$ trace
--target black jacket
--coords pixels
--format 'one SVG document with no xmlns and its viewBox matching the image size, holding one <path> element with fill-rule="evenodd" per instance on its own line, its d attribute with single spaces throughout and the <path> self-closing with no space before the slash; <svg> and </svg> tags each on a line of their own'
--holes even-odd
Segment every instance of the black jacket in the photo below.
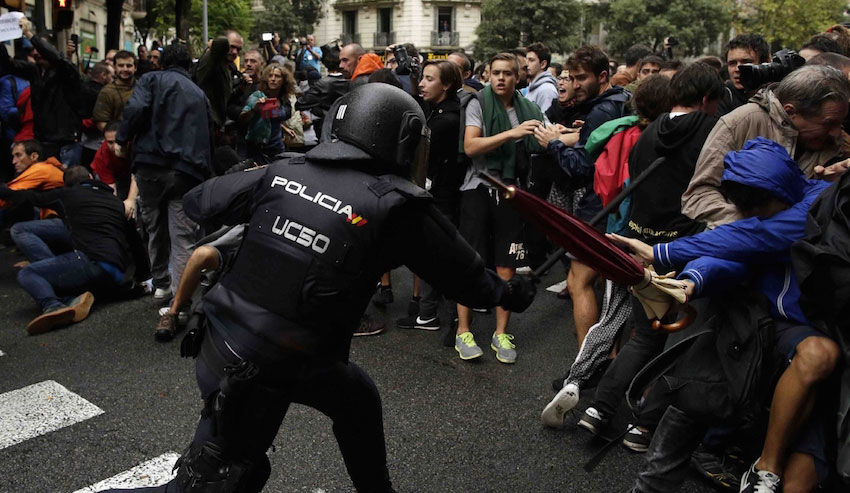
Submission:
<svg viewBox="0 0 850 493">
<path fill-rule="evenodd" d="M 667 160 L 648 177 L 631 195 L 631 214 L 626 234 L 651 244 L 670 241 L 702 231 L 706 224 L 689 219 L 681 213 L 681 197 L 691 180 L 702 146 L 717 120 L 703 112 L 692 112 L 672 119 L 666 113 L 660 116 L 643 131 L 629 155 L 629 176 L 634 180 L 658 157 L 665 156 Z"/>
<path fill-rule="evenodd" d="M 81 91 L 81 78 L 77 67 L 68 60 L 64 59 L 53 45 L 35 35 L 30 40 L 42 58 L 50 61 L 50 68 L 42 73 L 36 65 L 26 61 L 9 58 L 5 47 L 0 48 L 0 69 L 5 73 L 13 73 L 31 82 L 32 108 L 34 119 L 34 130 L 36 141 L 66 144 L 79 139 L 82 126 L 81 121 L 82 104 Z"/>
<path fill-rule="evenodd" d="M 324 117 L 325 113 L 338 98 L 350 91 L 350 81 L 344 78 L 341 76 L 326 76 L 317 81 L 296 101 L 296 110 L 310 110 L 315 116 Z"/>
<path fill-rule="evenodd" d="M 430 193 L 438 203 L 451 203 L 460 201 L 460 188 L 466 172 L 465 168 L 458 163 L 460 115 L 460 102 L 456 94 L 451 94 L 442 102 L 432 109 L 428 103 L 424 103 L 428 126 L 431 131 L 431 140 L 427 176 L 431 181 Z"/>
<path fill-rule="evenodd" d="M 186 215 L 203 225 L 209 219 L 228 224 L 250 223 L 234 265 L 204 299 L 206 314 L 231 331 L 247 331 L 277 350 L 294 351 L 332 360 L 347 360 L 350 341 L 381 274 L 403 264 L 450 297 L 468 306 L 492 307 L 509 295 L 505 282 L 486 268 L 482 260 L 435 207 L 424 190 L 394 175 L 376 177 L 350 168 L 346 162 L 320 163 L 302 158 L 278 161 L 264 168 L 212 178 L 183 196 Z"/>
<path fill-rule="evenodd" d="M 199 87 L 192 82 L 187 71 L 177 66 L 161 71 L 149 72 L 137 81 L 133 93 L 124 110 L 121 126 L 116 136 L 116 141 L 122 145 L 132 141 L 133 165 L 134 169 L 141 164 L 170 168 L 187 174 L 199 180 L 205 179 L 210 172 L 212 137 L 212 119 L 209 104 L 206 97 Z"/>
<path fill-rule="evenodd" d="M 127 270 L 131 265 L 135 265 L 136 279 L 145 280 L 149 274 L 147 257 L 134 224 L 125 218 L 123 202 L 113 194 L 112 188 L 102 182 L 91 180 L 76 186 L 58 188 L 45 191 L 28 190 L 12 191 L 4 186 L 0 188 L 0 197 L 9 199 L 15 202 L 27 201 L 38 207 L 49 207 L 60 213 L 70 234 L 74 249 L 84 252 L 90 260 L 97 262 L 106 262 L 113 265 L 123 272 Z"/>
<path fill-rule="evenodd" d="M 744 92 L 735 87 L 732 81 L 727 81 L 725 85 L 723 95 L 717 109 L 716 116 L 718 118 L 727 114 L 748 102 L 749 96 Z"/>
</svg>

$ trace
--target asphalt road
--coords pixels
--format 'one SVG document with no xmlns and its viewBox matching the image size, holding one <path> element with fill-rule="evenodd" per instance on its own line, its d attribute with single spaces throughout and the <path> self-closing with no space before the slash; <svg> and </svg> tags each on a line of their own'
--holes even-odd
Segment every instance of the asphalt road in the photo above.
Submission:
<svg viewBox="0 0 850 493">
<path fill-rule="evenodd" d="M 350 357 L 373 377 L 382 394 L 389 469 L 397 490 L 423 492 L 511 491 L 616 492 L 628 490 L 643 458 L 617 445 L 595 471 L 587 474 L 581 467 L 602 443 L 581 429 L 553 430 L 542 427 L 538 415 L 553 395 L 550 380 L 563 372 L 578 350 L 572 330 L 571 304 L 542 289 L 530 310 L 513 318 L 511 325 L 520 358 L 514 366 L 499 363 L 486 343 L 493 329 L 493 315 L 477 315 L 473 330 L 486 355 L 475 362 L 460 361 L 452 347 L 443 347 L 439 333 L 391 328 L 380 336 L 355 338 Z M 180 453 L 189 442 L 201 404 L 194 381 L 193 361 L 179 358 L 178 341 L 163 345 L 153 340 L 157 306 L 151 298 L 119 303 L 96 303 L 89 318 L 80 324 L 39 336 L 28 336 L 23 327 L 38 313 L 33 302 L 16 283 L 12 263 L 21 258 L 7 249 L 0 253 L 0 395 L 51 379 L 103 410 L 102 414 L 0 450 L 0 492 L 73 492 L 169 452 Z M 265 491 L 353 491 L 332 433 L 330 420 L 313 409 L 293 404 L 269 454 L 273 472 Z M 384 316 L 390 322 L 404 315 L 411 290 L 411 274 L 403 269 L 393 273 L 396 300 Z M 713 491 L 695 477 L 682 490 L 689 492 Z M 9 417 L 0 415 L 0 425 L 15 428 Z M 551 272 L 544 287 L 563 279 Z M 587 407 L 591 395 L 584 393 L 579 408 Z"/>
</svg>

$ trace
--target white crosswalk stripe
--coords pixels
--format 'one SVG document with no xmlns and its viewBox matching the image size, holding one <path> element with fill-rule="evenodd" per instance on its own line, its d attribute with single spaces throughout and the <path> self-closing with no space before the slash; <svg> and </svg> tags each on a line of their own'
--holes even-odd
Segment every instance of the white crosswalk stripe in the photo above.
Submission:
<svg viewBox="0 0 850 493">
<path fill-rule="evenodd" d="M 140 464 L 129 470 L 85 488 L 76 491 L 73 493 L 93 493 L 115 488 L 135 488 L 159 486 L 171 480 L 175 476 L 172 471 L 174 464 L 180 455 L 174 452 L 170 452 Z"/>
<path fill-rule="evenodd" d="M 0 450 L 38 436 L 75 424 L 103 413 L 100 408 L 67 389 L 55 381 L 49 380 L 15 390 L 0 394 Z"/>
</svg>

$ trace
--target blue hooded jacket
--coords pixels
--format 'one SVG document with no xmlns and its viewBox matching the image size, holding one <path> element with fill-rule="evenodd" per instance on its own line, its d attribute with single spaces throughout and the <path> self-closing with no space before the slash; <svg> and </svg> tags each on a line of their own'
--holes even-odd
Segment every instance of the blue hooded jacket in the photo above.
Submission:
<svg viewBox="0 0 850 493">
<path fill-rule="evenodd" d="M 789 204 L 790 208 L 766 218 L 754 217 L 743 219 L 693 236 L 654 246 L 653 251 L 657 264 L 672 268 L 686 265 L 678 278 L 691 280 L 695 283 L 694 296 L 709 296 L 753 276 L 757 279 L 762 291 L 771 301 L 773 316 L 803 324 L 809 324 L 799 305 L 800 291 L 790 260 L 790 246 L 804 236 L 807 212 L 812 203 L 831 184 L 820 180 L 807 180 L 797 165 L 780 145 L 761 136 L 747 142 L 742 150 L 729 152 L 724 159 L 725 170 L 721 179 L 764 189 Z"/>
</svg>

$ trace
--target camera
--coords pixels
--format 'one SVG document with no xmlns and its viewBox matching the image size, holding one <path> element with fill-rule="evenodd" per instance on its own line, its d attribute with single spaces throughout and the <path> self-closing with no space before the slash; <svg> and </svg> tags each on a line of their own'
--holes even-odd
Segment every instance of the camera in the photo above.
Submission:
<svg viewBox="0 0 850 493">
<path fill-rule="evenodd" d="M 267 33 L 262 33 L 262 41 L 266 42 L 271 41 L 272 41 L 273 37 L 273 34 L 270 32 L 265 32 Z"/>
<path fill-rule="evenodd" d="M 413 58 L 408 54 L 407 50 L 403 44 L 398 44 L 393 47 L 393 53 L 398 65 L 394 72 L 398 75 L 414 75 L 418 79 L 420 71 L 419 61 Z"/>
<path fill-rule="evenodd" d="M 771 62 L 760 64 L 743 64 L 739 66 L 740 74 L 740 81 L 746 90 L 751 90 L 760 87 L 765 84 L 782 80 L 789 73 L 805 64 L 806 60 L 795 51 L 790 49 L 783 49 L 774 54 Z"/>
</svg>

